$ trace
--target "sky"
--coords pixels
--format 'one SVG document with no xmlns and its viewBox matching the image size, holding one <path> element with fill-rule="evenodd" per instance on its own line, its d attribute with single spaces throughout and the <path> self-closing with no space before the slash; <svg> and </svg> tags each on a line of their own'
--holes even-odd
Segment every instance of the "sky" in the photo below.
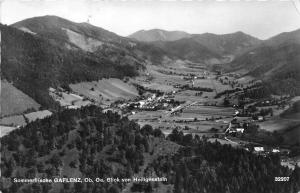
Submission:
<svg viewBox="0 0 300 193">
<path fill-rule="evenodd" d="M 0 22 L 6 24 L 11 24 L 24 19 L 37 16 L 52 15 L 59 16 L 77 22 L 85 22 L 89 19 L 90 23 L 108 30 L 123 36 L 129 35 L 139 30 L 147 30 L 156 28 L 167 30 L 176 30 L 199 34 L 208 32 L 218 34 L 232 33 L 238 31 L 242 31 L 246 33 L 262 39 L 266 39 L 282 32 L 292 31 L 300 28 L 300 10 L 297 10 L 293 1 L 287 0 L 214 0 L 194 0 L 190 1 L 178 0 L 0 0 Z"/>
</svg>

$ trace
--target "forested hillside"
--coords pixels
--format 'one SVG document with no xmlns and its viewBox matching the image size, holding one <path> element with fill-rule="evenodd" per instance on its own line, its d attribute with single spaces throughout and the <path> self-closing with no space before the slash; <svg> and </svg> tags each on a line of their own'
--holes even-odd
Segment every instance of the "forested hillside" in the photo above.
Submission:
<svg viewBox="0 0 300 193">
<path fill-rule="evenodd" d="M 223 55 L 239 55 L 256 46 L 260 44 L 262 41 L 256 38 L 242 32 L 238 32 L 226 34 L 214 34 L 210 33 L 198 34 L 189 34 L 185 32 L 177 31 L 168 31 L 157 29 L 153 29 L 151 30 L 144 30 L 138 31 L 129 36 L 130 38 L 144 42 L 149 42 L 162 48 L 166 51 L 168 51 L 176 56 L 186 58 L 190 60 L 196 61 L 200 59 L 218 58 Z"/>
<path fill-rule="evenodd" d="M 34 192 L 38 193 L 53 192 L 104 192 L 118 192 L 126 184 L 118 183 L 77 183 L 73 184 L 47 183 L 11 183 L 12 177 L 25 178 L 32 178 L 37 177 L 42 178 L 65 177 L 75 178 L 76 177 L 103 178 L 116 177 L 120 178 L 130 177 L 139 171 L 144 162 L 144 153 L 151 151 L 150 138 L 159 137 L 161 133 L 151 133 L 145 128 L 140 129 L 137 124 L 110 111 L 103 113 L 101 108 L 95 106 L 91 106 L 76 110 L 66 110 L 48 118 L 30 123 L 26 127 L 13 131 L 7 136 L 1 138 L 1 173 L 3 177 L 1 185 L 1 189 L 3 193 Z"/>
<path fill-rule="evenodd" d="M 226 34 L 221 34 L 219 35 L 210 33 L 198 34 L 193 35 L 192 38 L 195 41 L 206 47 L 212 51 L 221 55 L 235 55 L 235 56 L 239 55 L 252 48 L 260 44 L 262 41 L 252 36 L 239 31 L 239 32 L 232 33 Z"/>
<path fill-rule="evenodd" d="M 148 167 L 149 171 L 154 170 L 160 175 L 165 175 L 169 178 L 169 183 L 174 184 L 174 193 L 262 193 L 297 193 L 300 189 L 300 169 L 298 166 L 293 172 L 287 168 L 280 165 L 280 160 L 278 156 L 272 155 L 265 157 L 255 155 L 245 150 L 232 148 L 230 145 L 222 145 L 218 142 L 214 143 L 207 142 L 206 140 L 200 140 L 198 136 L 186 135 L 175 130 L 167 137 L 171 140 L 184 146 L 175 156 L 163 156 L 154 161 L 152 165 Z M 273 179 L 278 176 L 289 176 L 289 182 L 277 182 Z"/>
<path fill-rule="evenodd" d="M 300 30 L 296 30 L 290 32 L 282 33 L 269 39 L 262 41 L 260 45 L 255 46 L 246 52 L 240 55 L 234 59 L 231 63 L 223 65 L 219 65 L 213 66 L 217 69 L 222 69 L 226 72 L 235 72 L 240 73 L 243 75 L 249 75 L 264 81 L 264 85 L 268 87 L 275 94 L 289 94 L 293 96 L 299 95 L 300 91 L 300 81 L 299 77 L 300 71 L 300 46 L 299 42 L 298 37 L 300 37 Z"/>
<path fill-rule="evenodd" d="M 181 40 L 162 42 L 163 41 L 157 42 L 153 42 L 153 46 L 154 45 L 160 48 L 170 55 L 176 57 L 180 59 L 193 61 L 196 62 L 203 62 L 210 59 L 214 58 L 215 59 L 220 59 L 223 57 L 222 56 L 210 50 L 206 47 L 193 40 L 190 38 L 179 39 Z"/>
<path fill-rule="evenodd" d="M 2 54 L 1 77 L 11 82 L 19 89 L 34 99 L 43 106 L 52 108 L 56 106 L 48 93 L 48 88 L 67 85 L 71 83 L 85 81 L 98 80 L 102 78 L 114 77 L 121 78 L 125 76 L 134 76 L 138 74 L 138 70 L 142 68 L 142 64 L 135 60 L 133 64 L 129 63 L 124 63 L 120 64 L 117 60 L 115 61 L 111 60 L 110 54 L 97 54 L 86 52 L 79 50 L 71 50 L 61 46 L 52 43 L 47 39 L 24 32 L 15 28 L 2 25 L 0 25 L 0 29 L 2 33 Z"/>
<path fill-rule="evenodd" d="M 173 57 L 172 55 L 153 45 L 147 43 L 141 42 L 117 35 L 100 27 L 94 26 L 88 23 L 77 23 L 55 16 L 45 16 L 25 19 L 10 26 L 28 32 L 37 36 L 50 40 L 52 43 L 69 49 L 86 51 L 100 56 L 107 57 L 116 64 L 122 64 L 126 63 L 133 64 L 137 62 L 143 63 L 143 59 L 147 59 L 151 62 L 157 65 L 160 64 L 164 56 L 168 54 L 168 57 Z"/>
<path fill-rule="evenodd" d="M 288 43 L 273 47 L 267 46 L 263 46 L 255 49 L 241 56 L 236 59 L 227 67 L 227 71 L 242 70 L 248 70 L 247 74 L 264 80 L 276 94 L 281 94 L 286 93 L 290 94 L 294 96 L 299 95 L 300 91 L 300 80 L 299 76 L 300 72 L 300 44 L 293 44 Z"/>
<path fill-rule="evenodd" d="M 98 46 L 101 46 L 105 43 L 119 44 L 120 45 L 129 46 L 130 42 L 129 40 L 118 35 L 112 32 L 106 30 L 102 28 L 94 26 L 88 23 L 76 23 L 60 17 L 46 15 L 48 16 L 36 17 L 22 20 L 10 26 L 25 31 L 30 31 L 29 33 L 46 38 L 47 39 L 52 40 L 52 42 L 64 47 L 74 48 L 81 49 L 79 40 L 82 36 L 86 41 L 89 41 L 89 38 L 95 42 L 99 42 Z"/>
</svg>

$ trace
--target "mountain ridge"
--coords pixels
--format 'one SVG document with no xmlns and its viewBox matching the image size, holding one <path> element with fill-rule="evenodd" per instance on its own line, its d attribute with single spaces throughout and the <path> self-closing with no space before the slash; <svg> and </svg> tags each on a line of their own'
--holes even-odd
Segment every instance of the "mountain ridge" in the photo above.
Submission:
<svg viewBox="0 0 300 193">
<path fill-rule="evenodd" d="M 300 29 L 289 32 L 285 32 L 272 37 L 268 39 L 263 41 L 263 43 L 249 50 L 236 58 L 228 65 L 224 66 L 227 72 L 231 72 L 238 71 L 242 69 L 247 71 L 245 75 L 250 75 L 263 80 L 268 84 L 270 84 L 274 91 L 275 91 L 279 94 L 286 93 L 293 95 L 300 95 L 300 81 L 299 77 L 300 71 L 300 40 L 296 38 L 300 36 Z"/>
<path fill-rule="evenodd" d="M 186 37 L 171 41 L 164 41 L 142 42 L 125 37 L 119 36 L 100 27 L 94 26 L 88 23 L 77 23 L 55 16 L 44 16 L 26 19 L 11 25 L 31 37 L 34 37 L 51 45 L 53 49 L 61 48 L 63 53 L 69 52 L 78 52 L 80 57 L 75 59 L 82 60 L 81 57 L 86 58 L 94 65 L 105 62 L 111 65 L 108 76 L 111 76 L 110 72 L 118 77 L 121 74 L 120 70 L 126 68 L 126 73 L 122 75 L 137 75 L 138 70 L 144 68 L 149 62 L 158 65 L 162 64 L 165 57 L 175 59 L 187 60 L 199 63 L 205 63 L 212 59 L 217 60 L 217 63 L 224 63 L 228 71 L 233 71 L 239 69 L 244 69 L 248 70 L 250 74 L 262 76 L 266 73 L 267 77 L 283 77 L 278 75 L 278 70 L 290 74 L 292 66 L 297 67 L 298 58 L 285 51 L 297 54 L 298 46 L 292 46 L 293 43 L 299 44 L 298 37 L 300 37 L 300 29 L 290 32 L 285 32 L 272 37 L 266 40 L 260 40 L 243 32 L 239 31 L 232 33 L 219 35 L 210 33 L 198 34 L 190 34 L 180 31 L 172 31 L 182 33 Z M 228 55 L 236 58 L 227 65 L 224 59 Z M 19 32 L 17 33 L 13 32 L 13 34 L 20 36 Z M 288 70 L 283 70 L 286 65 Z M 252 52 L 257 52 L 257 55 L 253 54 Z M 17 45 L 17 41 L 12 44 Z M 63 62 L 58 62 L 60 66 Z M 162 30 L 164 33 L 169 31 Z M 19 63 L 23 60 L 18 59 Z M 160 29 L 154 29 L 155 32 Z M 287 50 L 284 50 L 284 44 Z M 12 66 L 7 69 L 11 70 Z M 141 31 L 147 32 L 145 29 Z M 13 79 L 10 74 L 10 79 Z"/>
<path fill-rule="evenodd" d="M 131 38 L 140 41 L 148 42 L 159 41 L 173 41 L 188 37 L 189 37 L 192 35 L 188 33 L 183 31 L 170 31 L 159 29 L 151 29 L 149 30 L 140 30 L 126 37 Z"/>
<path fill-rule="evenodd" d="M 157 42 L 162 42 L 167 44 L 172 41 L 178 41 L 184 39 L 190 39 L 200 44 L 216 54 L 221 55 L 236 55 L 240 54 L 244 52 L 253 46 L 258 45 L 262 41 L 257 38 L 240 31 L 234 32 L 235 33 L 221 34 L 206 33 L 200 34 L 190 34 L 186 32 L 178 31 L 168 31 L 160 29 L 154 29 L 150 30 L 141 30 L 134 33 L 126 37 L 129 37 L 135 39 L 139 41 L 143 41 L 152 43 L 157 44 Z M 185 33 L 181 36 L 176 36 L 176 38 L 165 38 L 164 36 L 168 36 L 168 35 L 172 37 L 175 32 Z M 163 37 L 159 33 L 163 32 Z"/>
<path fill-rule="evenodd" d="M 22 26 L 37 34 L 46 38 L 52 39 L 62 44 L 65 43 L 69 44 L 71 47 L 79 45 L 70 44 L 69 40 L 70 38 L 67 33 L 65 33 L 64 29 L 72 30 L 70 31 L 81 34 L 99 41 L 102 41 L 107 43 L 116 42 L 120 43 L 129 44 L 126 38 L 119 36 L 114 33 L 97 26 L 95 26 L 85 22 L 81 23 L 77 23 L 57 16 L 48 15 L 46 16 L 34 17 L 17 22 L 9 26 L 11 26 L 20 29 Z"/>
</svg>

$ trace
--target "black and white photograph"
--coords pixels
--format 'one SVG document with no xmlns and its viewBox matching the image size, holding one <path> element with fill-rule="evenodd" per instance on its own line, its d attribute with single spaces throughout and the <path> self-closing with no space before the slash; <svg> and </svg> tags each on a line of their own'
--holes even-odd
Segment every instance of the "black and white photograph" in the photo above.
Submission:
<svg viewBox="0 0 300 193">
<path fill-rule="evenodd" d="M 0 0 L 0 153 L 0 193 L 300 193 L 300 0 Z"/>
</svg>

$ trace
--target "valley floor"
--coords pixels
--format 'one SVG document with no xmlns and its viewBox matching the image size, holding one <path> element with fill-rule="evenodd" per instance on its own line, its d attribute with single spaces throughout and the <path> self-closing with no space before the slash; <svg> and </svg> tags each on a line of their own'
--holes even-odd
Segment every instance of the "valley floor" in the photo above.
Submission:
<svg viewBox="0 0 300 193">
<path fill-rule="evenodd" d="M 299 133 L 300 117 L 284 118 L 280 117 L 280 114 L 288 109 L 294 102 L 299 100 L 299 97 L 281 99 L 277 95 L 270 98 L 255 99 L 247 104 L 256 106 L 257 110 L 252 115 L 259 114 L 261 110 L 271 109 L 272 113 L 263 116 L 259 116 L 259 120 L 249 115 L 247 116 L 241 115 L 242 109 L 238 105 L 238 95 L 244 92 L 238 91 L 228 94 L 224 94 L 219 97 L 215 96 L 227 90 L 240 89 L 253 86 L 257 81 L 252 77 L 248 76 L 242 77 L 238 74 L 219 74 L 210 71 L 205 64 L 197 64 L 197 68 L 185 61 L 180 61 L 173 65 L 157 66 L 148 66 L 146 75 L 138 78 L 133 83 L 140 85 L 152 92 L 159 93 L 156 98 L 151 99 L 151 102 L 145 103 L 150 107 L 154 107 L 158 104 L 163 104 L 168 100 L 173 99 L 181 103 L 175 107 L 158 108 L 154 110 L 150 109 L 145 110 L 145 106 L 133 109 L 129 114 L 129 118 L 137 121 L 140 125 L 144 125 L 148 124 L 156 128 L 160 128 L 166 135 L 171 133 L 173 128 L 177 128 L 185 134 L 190 134 L 204 136 L 213 141 L 217 140 L 223 144 L 229 144 L 235 147 L 246 149 L 265 156 L 270 153 L 279 153 L 282 157 L 282 163 L 292 168 L 300 161 L 299 156 L 292 159 L 288 159 L 288 155 L 293 151 L 298 152 L 300 147 L 300 137 Z M 243 124 L 251 125 L 259 127 L 257 133 L 253 134 L 250 127 L 243 127 Z M 230 105 L 224 105 L 224 98 L 229 98 Z M 284 105 L 269 104 L 273 100 Z M 213 91 L 205 92 L 203 88 L 211 88 Z M 229 128 L 232 122 L 238 122 L 233 124 L 232 128 Z M 264 151 L 255 151 L 260 148 Z M 274 130 L 277 135 L 273 134 Z"/>
<path fill-rule="evenodd" d="M 293 119 L 281 118 L 280 114 L 286 110 L 293 103 L 299 100 L 299 97 L 284 99 L 275 99 L 280 102 L 284 101 L 284 105 L 269 105 L 270 99 L 259 99 L 248 102 L 245 106 L 247 111 L 251 106 L 255 105 L 257 109 L 250 115 L 240 115 L 246 111 L 239 106 L 239 96 L 244 88 L 253 86 L 256 82 L 252 76 L 242 77 L 238 74 L 219 74 L 215 72 L 211 72 L 205 64 L 192 64 L 187 61 L 178 61 L 160 66 L 147 66 L 145 74 L 134 79 L 121 80 L 117 79 L 104 79 L 97 82 L 86 82 L 70 85 L 72 91 L 58 90 L 50 88 L 49 94 L 63 106 L 67 108 L 76 108 L 92 104 L 100 105 L 105 111 L 112 110 L 137 122 L 142 126 L 149 124 L 154 128 L 160 128 L 166 136 L 175 128 L 185 134 L 198 135 L 212 141 L 217 141 L 223 144 L 229 144 L 237 148 L 242 148 L 264 156 L 270 153 L 279 153 L 282 158 L 282 164 L 293 168 L 300 161 L 299 157 L 290 158 L 289 153 L 294 149 L 299 150 L 300 138 L 299 129 L 300 119 L 293 117 Z M 2 131 L 1 136 L 5 135 L 16 127 L 26 125 L 25 118 L 30 121 L 50 115 L 51 111 L 41 111 L 29 114 L 12 116 L 3 118 L 0 121 Z M 261 109 L 271 109 L 273 113 L 253 119 L 253 115 L 259 115 Z M 282 136 L 279 142 L 279 137 L 272 134 L 275 130 Z"/>
</svg>

